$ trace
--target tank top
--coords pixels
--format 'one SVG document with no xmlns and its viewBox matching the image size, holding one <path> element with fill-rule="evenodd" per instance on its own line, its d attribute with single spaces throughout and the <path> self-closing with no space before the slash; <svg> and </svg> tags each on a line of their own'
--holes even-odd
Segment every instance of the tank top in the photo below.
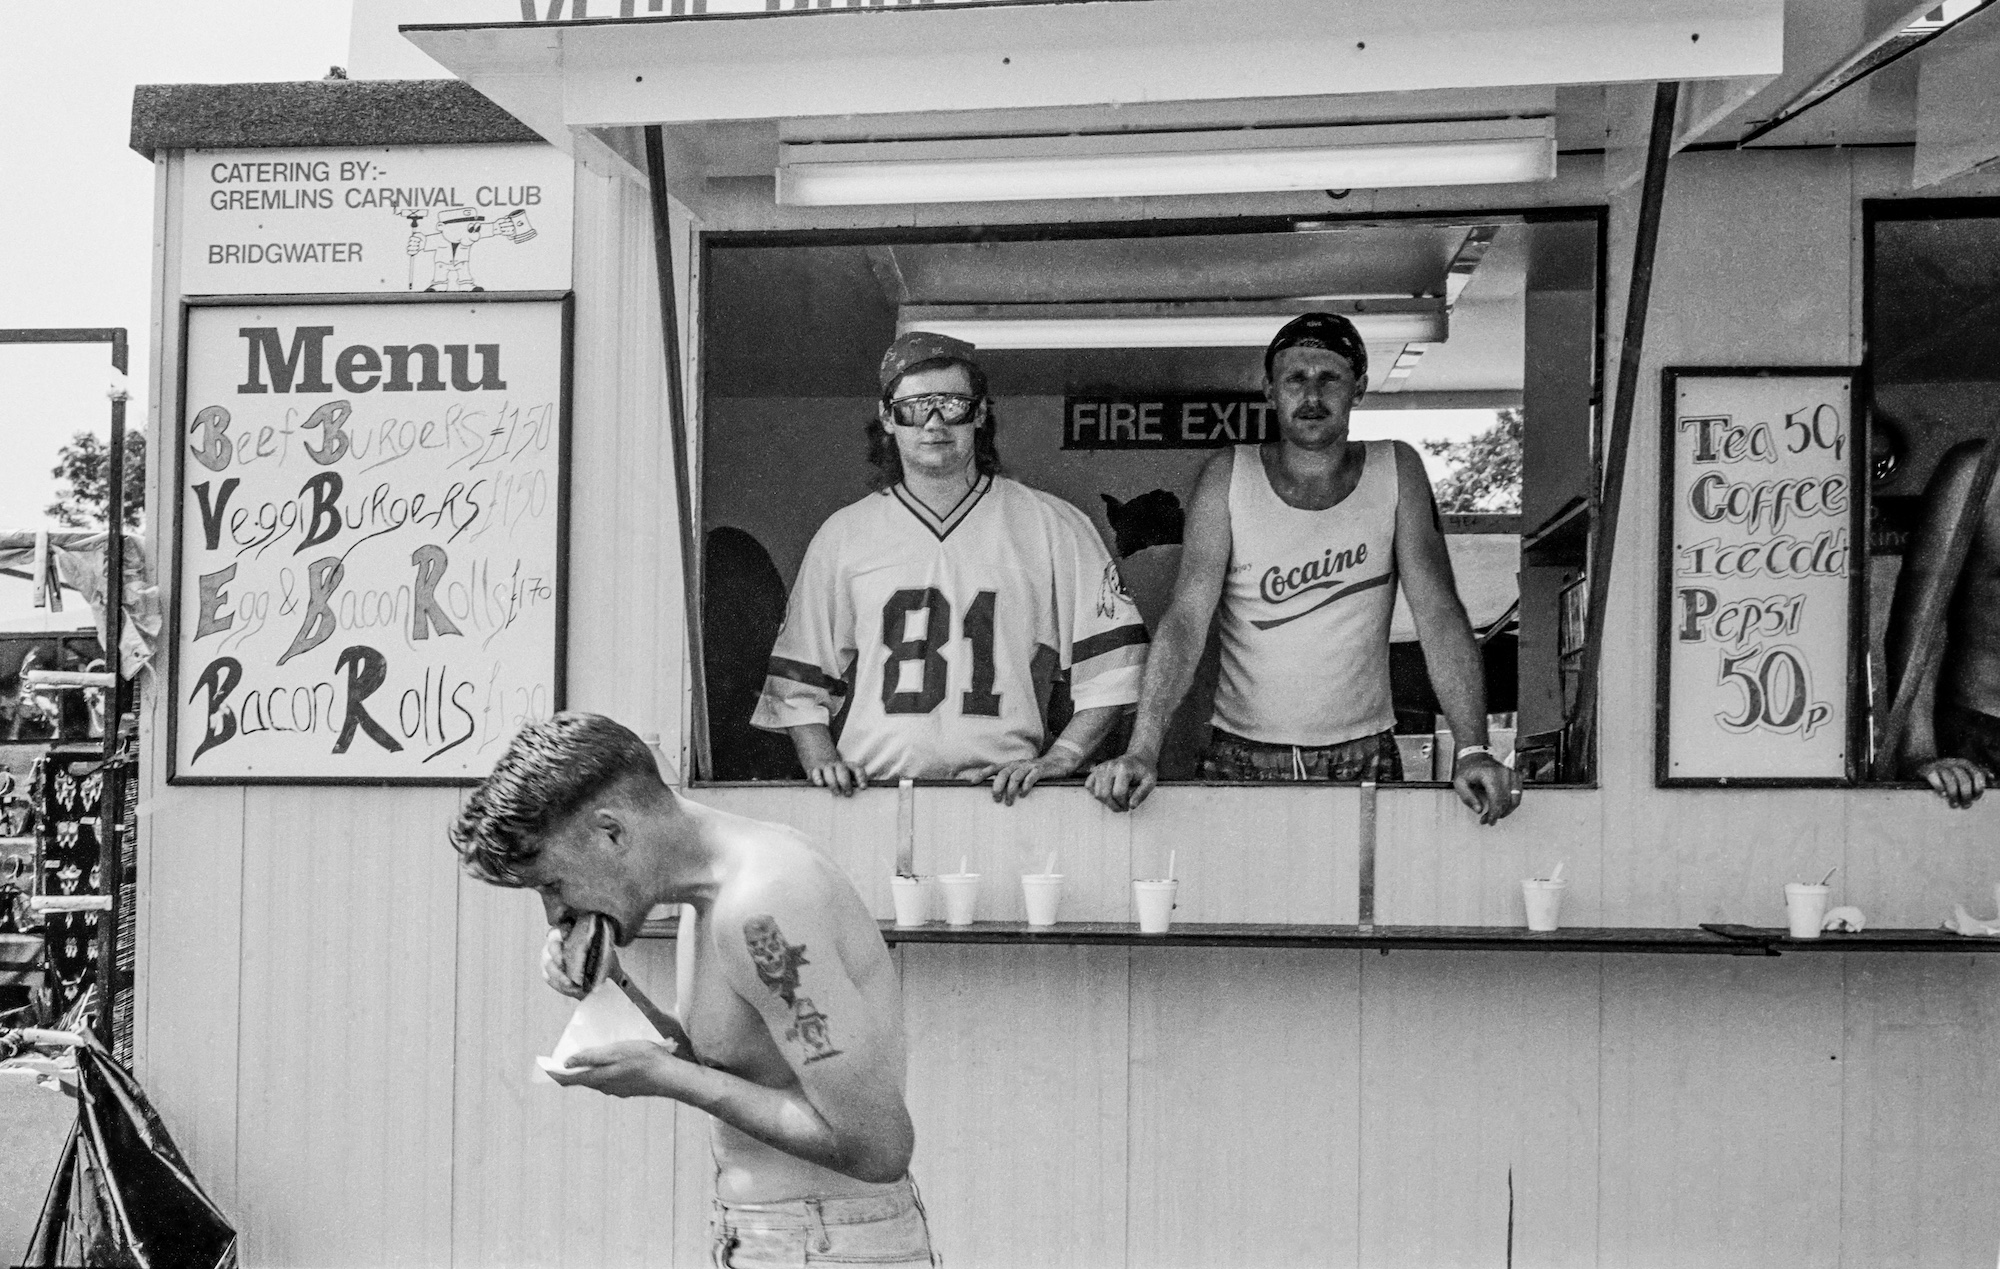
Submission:
<svg viewBox="0 0 2000 1269">
<path fill-rule="evenodd" d="M 1314 511 L 1290 507 L 1273 490 L 1256 445 L 1236 446 L 1228 500 L 1232 545 L 1219 622 L 1221 663 L 1213 725 L 1263 743 L 1319 747 L 1337 744 L 1386 730 L 1395 723 L 1389 679 L 1389 633 L 1396 582 L 1394 547 L 1399 488 L 1392 441 L 1366 441 L 1363 471 L 1352 493 L 1330 509 Z"/>
</svg>

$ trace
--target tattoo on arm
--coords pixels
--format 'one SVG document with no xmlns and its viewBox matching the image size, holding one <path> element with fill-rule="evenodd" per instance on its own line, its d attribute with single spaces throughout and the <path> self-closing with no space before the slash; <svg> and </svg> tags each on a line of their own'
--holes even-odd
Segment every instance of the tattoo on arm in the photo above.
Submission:
<svg viewBox="0 0 2000 1269">
<path fill-rule="evenodd" d="M 792 1011 L 792 1025 L 785 1032 L 785 1039 L 798 1041 L 806 1049 L 806 1064 L 838 1055 L 841 1051 L 833 1046 L 828 1027 L 829 1018 L 808 997 L 800 994 L 799 967 L 810 963 L 805 956 L 806 946 L 787 943 L 773 916 L 761 915 L 750 918 L 744 925 L 744 937 L 757 972 L 764 985 Z"/>
</svg>

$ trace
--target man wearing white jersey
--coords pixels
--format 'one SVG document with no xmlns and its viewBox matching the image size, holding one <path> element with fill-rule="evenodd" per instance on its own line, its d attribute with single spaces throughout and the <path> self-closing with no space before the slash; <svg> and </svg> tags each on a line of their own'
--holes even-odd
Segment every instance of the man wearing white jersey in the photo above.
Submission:
<svg viewBox="0 0 2000 1269">
<path fill-rule="evenodd" d="M 1462 800 L 1488 825 L 1509 814 L 1521 799 L 1519 782 L 1488 748 L 1483 672 L 1421 459 L 1405 442 L 1349 440 L 1349 412 L 1365 389 L 1367 350 L 1351 322 L 1335 314 L 1309 313 L 1284 326 L 1265 352 L 1266 392 L 1279 422 L 1281 440 L 1223 450 L 1203 468 L 1191 505 L 1174 597 L 1156 633 L 1130 746 L 1123 756 L 1097 766 L 1088 780 L 1092 793 L 1113 810 L 1135 809 L 1152 791 L 1164 729 L 1187 689 L 1219 603 L 1222 658 L 1210 746 L 1201 763 L 1202 778 L 1221 780 L 1400 780 L 1389 679 L 1389 626 L 1398 581 L 1409 602 L 1437 696 L 1459 745 L 1452 780 Z"/>
<path fill-rule="evenodd" d="M 844 796 L 872 781 L 901 778 L 991 780 L 994 798 L 1010 804 L 1041 780 L 1069 775 L 1081 767 L 1123 709 L 1137 700 L 1148 632 L 1093 525 L 1075 506 L 1000 475 L 991 405 L 971 345 L 933 333 L 913 332 L 898 337 L 882 360 L 878 416 L 868 431 L 885 487 L 836 513 L 815 533 L 793 589 L 753 724 L 789 733 L 810 780 Z M 1051 744 L 1045 717 L 1052 687 L 1066 670 L 1075 714 Z M 847 715 L 837 746 L 830 727 L 844 697 Z"/>
</svg>

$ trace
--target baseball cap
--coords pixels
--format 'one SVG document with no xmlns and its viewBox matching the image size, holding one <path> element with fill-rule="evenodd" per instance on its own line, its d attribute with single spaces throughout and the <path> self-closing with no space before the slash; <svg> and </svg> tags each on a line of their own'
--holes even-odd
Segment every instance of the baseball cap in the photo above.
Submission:
<svg viewBox="0 0 2000 1269">
<path fill-rule="evenodd" d="M 1366 378 L 1368 363 L 1366 346 L 1354 324 L 1347 318 L 1337 314 L 1316 311 L 1303 314 L 1284 325 L 1273 338 L 1267 348 L 1264 360 L 1266 376 L 1270 375 L 1276 356 L 1285 349 L 1297 347 L 1319 348 L 1344 356 L 1351 364 L 1357 381 Z"/>
<path fill-rule="evenodd" d="M 911 330 L 897 336 L 883 356 L 878 374 L 880 389 L 886 393 L 898 378 L 912 367 L 927 361 L 942 359 L 971 363 L 976 346 L 965 341 L 931 331 Z"/>
</svg>

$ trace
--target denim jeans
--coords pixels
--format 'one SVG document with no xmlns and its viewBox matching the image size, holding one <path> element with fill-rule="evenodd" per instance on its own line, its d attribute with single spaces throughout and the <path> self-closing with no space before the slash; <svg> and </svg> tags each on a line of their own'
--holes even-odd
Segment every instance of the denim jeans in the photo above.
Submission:
<svg viewBox="0 0 2000 1269">
<path fill-rule="evenodd" d="M 894 1191 L 854 1198 L 809 1199 L 767 1204 L 715 1204 L 713 1262 L 719 1269 L 799 1269 L 819 1265 L 866 1265 L 884 1269 L 930 1269 L 943 1263 L 931 1252 L 926 1217 L 912 1180 L 906 1177 Z"/>
<path fill-rule="evenodd" d="M 1400 756 L 1393 732 L 1387 731 L 1330 746 L 1310 747 L 1270 744 L 1247 739 L 1213 727 L 1209 747 L 1200 761 L 1199 778 L 1206 780 L 1256 781 L 1319 781 L 1352 782 L 1361 780 L 1400 781 L 1403 777 Z"/>
</svg>

